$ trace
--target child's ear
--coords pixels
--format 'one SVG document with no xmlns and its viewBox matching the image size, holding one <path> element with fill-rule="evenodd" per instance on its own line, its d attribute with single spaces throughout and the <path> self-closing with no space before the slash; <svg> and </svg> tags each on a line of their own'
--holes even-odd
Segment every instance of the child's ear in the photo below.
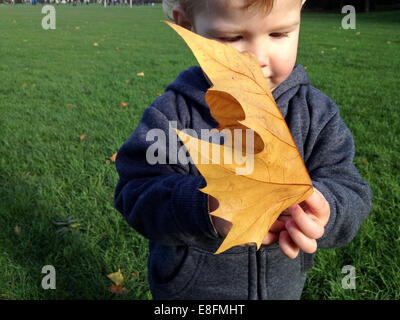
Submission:
<svg viewBox="0 0 400 320">
<path fill-rule="evenodd" d="M 185 13 L 181 7 L 182 6 L 177 6 L 173 8 L 172 12 L 173 18 L 176 24 L 189 30 L 191 30 L 192 25 L 191 23 L 186 17 Z"/>
</svg>

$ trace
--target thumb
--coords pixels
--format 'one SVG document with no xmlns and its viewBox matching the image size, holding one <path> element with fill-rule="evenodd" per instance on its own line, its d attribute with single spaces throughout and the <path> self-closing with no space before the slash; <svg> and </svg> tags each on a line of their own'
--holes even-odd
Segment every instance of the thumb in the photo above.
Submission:
<svg viewBox="0 0 400 320">
<path fill-rule="evenodd" d="M 312 214 L 313 215 L 324 222 L 327 222 L 327 219 L 329 219 L 330 207 L 328 202 L 321 192 L 317 189 L 313 187 L 314 191 L 310 197 L 303 201 L 300 205 L 306 213 Z"/>
</svg>

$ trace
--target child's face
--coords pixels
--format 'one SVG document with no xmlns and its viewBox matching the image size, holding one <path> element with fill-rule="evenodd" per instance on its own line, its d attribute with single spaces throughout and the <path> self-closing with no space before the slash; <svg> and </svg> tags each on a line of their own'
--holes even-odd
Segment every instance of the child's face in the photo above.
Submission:
<svg viewBox="0 0 400 320">
<path fill-rule="evenodd" d="M 208 6 L 199 11 L 194 13 L 193 24 L 190 25 L 193 31 L 202 36 L 232 45 L 242 52 L 249 51 L 255 54 L 272 91 L 288 77 L 294 66 L 296 61 L 300 24 L 300 15 L 302 4 L 301 0 L 275 0 L 272 10 L 266 15 L 257 5 L 247 10 L 243 8 L 244 0 L 214 0 L 208 2 Z M 182 23 L 182 18 L 179 24 L 188 27 L 189 22 Z"/>
</svg>

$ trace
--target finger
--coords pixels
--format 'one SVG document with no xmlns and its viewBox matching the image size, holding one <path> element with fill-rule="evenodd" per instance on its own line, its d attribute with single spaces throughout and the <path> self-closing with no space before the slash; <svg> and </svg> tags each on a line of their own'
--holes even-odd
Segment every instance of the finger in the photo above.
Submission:
<svg viewBox="0 0 400 320">
<path fill-rule="evenodd" d="M 301 205 L 305 206 L 305 211 L 313 214 L 324 223 L 324 225 L 328 222 L 329 216 L 329 215 L 325 214 L 330 212 L 329 204 L 326 200 L 324 196 L 322 194 L 318 189 L 314 188 L 314 191 L 312 195 L 301 203 L 303 204 Z"/>
<path fill-rule="evenodd" d="M 306 253 L 314 253 L 317 249 L 317 244 L 315 239 L 311 239 L 309 238 L 303 233 L 301 231 L 298 227 L 294 221 L 290 221 L 286 223 L 286 228 L 292 240 L 300 249 Z"/>
<path fill-rule="evenodd" d="M 279 246 L 281 250 L 285 255 L 291 259 L 295 259 L 297 256 L 299 252 L 299 247 L 292 241 L 288 232 L 286 231 L 282 231 L 279 235 Z"/>
<path fill-rule="evenodd" d="M 279 233 L 268 232 L 264 239 L 263 238 L 262 244 L 265 245 L 269 245 L 278 241 L 279 237 Z"/>
<path fill-rule="evenodd" d="M 310 214 L 305 213 L 300 207 L 301 206 L 295 206 L 292 211 L 292 217 L 296 224 L 299 229 L 309 238 L 313 239 L 317 239 L 321 238 L 324 233 L 324 227 L 320 224 L 319 220 L 316 219 Z"/>
<path fill-rule="evenodd" d="M 286 223 L 288 221 L 294 219 L 290 216 L 282 216 L 282 215 L 277 219 L 280 221 L 284 223 Z"/>
<path fill-rule="evenodd" d="M 278 233 L 284 229 L 285 229 L 285 223 L 284 221 L 276 220 L 273 224 L 269 230 L 269 232 L 271 232 Z"/>
</svg>

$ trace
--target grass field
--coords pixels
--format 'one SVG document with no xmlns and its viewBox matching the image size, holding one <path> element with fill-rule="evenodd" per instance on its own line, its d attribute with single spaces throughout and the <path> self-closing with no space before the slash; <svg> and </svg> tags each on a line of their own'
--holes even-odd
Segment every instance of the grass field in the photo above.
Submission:
<svg viewBox="0 0 400 320">
<path fill-rule="evenodd" d="M 146 276 L 147 240 L 136 233 L 113 207 L 113 192 L 118 179 L 115 167 L 109 159 L 130 135 L 140 120 L 143 111 L 181 71 L 197 63 L 186 46 L 161 20 L 165 18 L 160 7 L 104 8 L 100 6 L 80 7 L 56 7 L 56 30 L 43 30 L 41 26 L 41 7 L 0 6 L 0 299 L 151 299 Z M 357 14 L 357 30 L 342 30 L 340 15 L 304 13 L 303 17 L 298 62 L 304 65 L 314 85 L 332 98 L 339 106 L 344 120 L 353 133 L 357 149 L 355 163 L 364 179 L 369 182 L 374 192 L 373 209 L 354 241 L 347 247 L 331 250 L 320 250 L 306 284 L 302 299 L 400 299 L 400 99 L 398 92 L 400 85 L 400 12 Z M 130 291 L 122 296 L 112 294 L 107 288 L 112 284 L 106 275 L 120 269 L 125 277 L 125 288 Z M 56 290 L 44 290 L 41 286 L 43 265 L 54 265 L 57 273 Z M 346 290 L 341 287 L 343 265 L 353 265 L 356 269 L 356 290 Z M 77 221 L 61 231 L 54 221 L 66 221 L 70 215 Z M 144 77 L 136 75 L 144 71 Z"/>
</svg>

